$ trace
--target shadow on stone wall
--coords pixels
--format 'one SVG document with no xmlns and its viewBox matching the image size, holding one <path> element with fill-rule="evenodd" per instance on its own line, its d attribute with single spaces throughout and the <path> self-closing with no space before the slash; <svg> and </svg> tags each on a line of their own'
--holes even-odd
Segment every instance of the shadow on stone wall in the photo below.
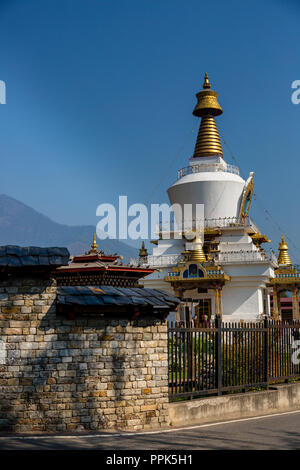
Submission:
<svg viewBox="0 0 300 470">
<path fill-rule="evenodd" d="M 95 316 L 69 320 L 56 314 L 56 300 L 48 304 L 48 310 L 36 326 L 33 320 L 35 313 L 22 314 L 6 311 L 12 322 L 23 322 L 22 335 L 7 336 L 7 355 L 5 364 L 0 365 L 1 376 L 0 383 L 0 430 L 23 432 L 30 431 L 45 431 L 49 432 L 66 431 L 79 431 L 114 428 L 121 429 L 141 423 L 137 399 L 142 399 L 139 383 L 144 384 L 145 361 L 139 352 L 139 346 L 144 337 L 138 325 L 147 325 L 147 321 L 130 323 L 126 320 L 105 320 Z M 45 287 L 35 288 L 35 295 L 45 294 Z M 151 418 L 145 415 L 146 423 Z M 148 324 L 153 324 L 150 318 Z M 30 328 L 36 328 L 36 333 Z"/>
</svg>

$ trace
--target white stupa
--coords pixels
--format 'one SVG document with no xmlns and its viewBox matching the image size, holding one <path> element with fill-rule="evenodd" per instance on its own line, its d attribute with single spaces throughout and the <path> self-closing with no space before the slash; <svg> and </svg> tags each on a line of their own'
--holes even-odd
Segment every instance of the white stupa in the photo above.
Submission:
<svg viewBox="0 0 300 470">
<path fill-rule="evenodd" d="M 217 100 L 217 93 L 212 90 L 206 73 L 203 88 L 197 95 L 198 102 L 193 112 L 195 116 L 202 117 L 193 156 L 189 159 L 189 165 L 178 172 L 178 180 L 167 190 L 171 204 L 204 204 L 204 238 L 197 238 L 196 233 L 193 242 L 184 238 L 176 240 L 172 234 L 170 240 L 162 239 L 162 228 L 159 240 L 154 241 L 153 255 L 143 258 L 142 262 L 156 268 L 155 272 L 142 281 L 145 287 L 162 289 L 177 294 L 182 300 L 181 307 L 177 313 L 177 319 L 193 315 L 200 319 L 204 316 L 212 319 L 217 314 L 223 316 L 223 321 L 251 321 L 259 319 L 263 314 L 270 315 L 270 303 L 266 285 L 273 276 L 273 270 L 277 262 L 274 255 L 265 251 L 260 244 L 270 241 L 259 230 L 250 218 L 249 213 L 253 191 L 254 172 L 250 174 L 246 182 L 239 174 L 239 169 L 225 162 L 219 135 L 214 118 L 223 112 Z"/>
</svg>

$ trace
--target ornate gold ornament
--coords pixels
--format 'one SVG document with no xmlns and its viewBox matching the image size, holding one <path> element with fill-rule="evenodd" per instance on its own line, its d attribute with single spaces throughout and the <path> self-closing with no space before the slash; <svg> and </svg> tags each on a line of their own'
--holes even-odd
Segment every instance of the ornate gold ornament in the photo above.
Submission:
<svg viewBox="0 0 300 470">
<path fill-rule="evenodd" d="M 97 253 L 98 249 L 98 246 L 96 242 L 96 234 L 94 233 L 93 237 L 93 241 L 91 245 L 91 251 L 90 249 L 89 253 Z"/>
<path fill-rule="evenodd" d="M 291 266 L 292 264 L 288 251 L 288 247 L 284 237 L 284 235 L 282 235 L 281 241 L 279 245 L 278 266 L 279 265 Z"/>
<path fill-rule="evenodd" d="M 271 241 L 267 236 L 262 234 L 259 232 L 258 232 L 251 235 L 250 234 L 251 238 L 256 246 L 260 246 L 263 243 L 269 243 Z"/>
<path fill-rule="evenodd" d="M 254 186 L 254 174 L 252 171 L 245 185 L 245 187 L 242 198 L 240 213 L 240 219 L 245 218 L 248 216 L 250 209 L 253 194 Z"/>
<path fill-rule="evenodd" d="M 206 72 L 202 90 L 196 95 L 198 101 L 193 111 L 193 115 L 202 118 L 198 134 L 193 156 L 195 158 L 209 156 L 219 156 L 223 157 L 222 147 L 217 127 L 215 122 L 214 117 L 222 114 L 223 111 L 217 100 L 218 93 L 212 90 L 208 77 Z"/>
<path fill-rule="evenodd" d="M 171 270 L 168 274 L 164 279 L 165 281 L 173 283 L 184 283 L 182 284 L 198 282 L 202 283 L 209 281 L 218 280 L 225 281 L 230 279 L 230 277 L 224 273 L 220 265 L 215 265 L 211 262 L 203 263 L 189 259 L 188 261 L 180 262 L 175 266 Z"/>
<path fill-rule="evenodd" d="M 141 245 L 141 247 L 139 251 L 139 257 L 147 257 L 148 255 L 147 249 L 145 247 L 144 240 Z"/>
</svg>

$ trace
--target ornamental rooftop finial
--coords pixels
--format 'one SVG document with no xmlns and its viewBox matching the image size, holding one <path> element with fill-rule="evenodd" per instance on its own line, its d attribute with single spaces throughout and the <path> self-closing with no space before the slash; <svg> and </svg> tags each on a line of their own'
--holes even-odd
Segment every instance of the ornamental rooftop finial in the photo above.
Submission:
<svg viewBox="0 0 300 470">
<path fill-rule="evenodd" d="M 285 240 L 284 235 L 282 235 L 281 241 L 279 245 L 279 251 L 278 260 L 278 264 L 281 265 L 291 266 L 292 264 L 288 251 L 288 246 Z"/>
<path fill-rule="evenodd" d="M 146 248 L 145 247 L 144 240 L 141 245 L 141 247 L 139 251 L 139 256 L 141 257 L 148 256 L 148 253 Z"/>
<path fill-rule="evenodd" d="M 207 73 L 205 73 L 204 83 L 203 85 L 203 89 L 211 88 L 211 87 L 208 77 Z"/>
<path fill-rule="evenodd" d="M 98 246 L 96 242 L 96 234 L 94 233 L 93 237 L 93 241 L 91 245 L 91 251 L 90 249 L 89 253 L 96 253 L 98 250 Z"/>
<path fill-rule="evenodd" d="M 209 115 L 214 116 L 222 115 L 223 111 L 217 100 L 218 93 L 212 90 L 211 91 L 211 86 L 208 77 L 207 73 L 205 73 L 204 83 L 203 86 L 203 90 L 197 93 L 196 95 L 198 102 L 193 111 L 193 114 L 198 117 L 201 117 Z"/>
<path fill-rule="evenodd" d="M 219 156 L 223 157 L 222 147 L 218 131 L 215 122 L 214 117 L 222 114 L 223 111 L 217 100 L 218 93 L 212 90 L 207 73 L 205 73 L 203 88 L 196 96 L 198 101 L 193 111 L 193 115 L 202 118 L 198 134 L 193 157 L 193 158 L 212 156 Z"/>
</svg>

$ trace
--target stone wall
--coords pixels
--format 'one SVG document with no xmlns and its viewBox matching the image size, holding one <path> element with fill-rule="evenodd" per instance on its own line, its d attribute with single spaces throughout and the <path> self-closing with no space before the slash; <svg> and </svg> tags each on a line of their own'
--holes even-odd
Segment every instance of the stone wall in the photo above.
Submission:
<svg viewBox="0 0 300 470">
<path fill-rule="evenodd" d="M 15 278 L 10 280 L 0 281 L 0 430 L 10 430 L 19 432 L 36 431 L 56 432 L 107 429 L 119 429 L 136 430 L 154 428 L 168 424 L 168 378 L 167 355 L 167 323 L 150 318 L 132 322 L 115 318 L 102 318 L 98 315 L 81 316 L 71 320 L 56 314 L 56 283 L 53 279 Z"/>
</svg>

